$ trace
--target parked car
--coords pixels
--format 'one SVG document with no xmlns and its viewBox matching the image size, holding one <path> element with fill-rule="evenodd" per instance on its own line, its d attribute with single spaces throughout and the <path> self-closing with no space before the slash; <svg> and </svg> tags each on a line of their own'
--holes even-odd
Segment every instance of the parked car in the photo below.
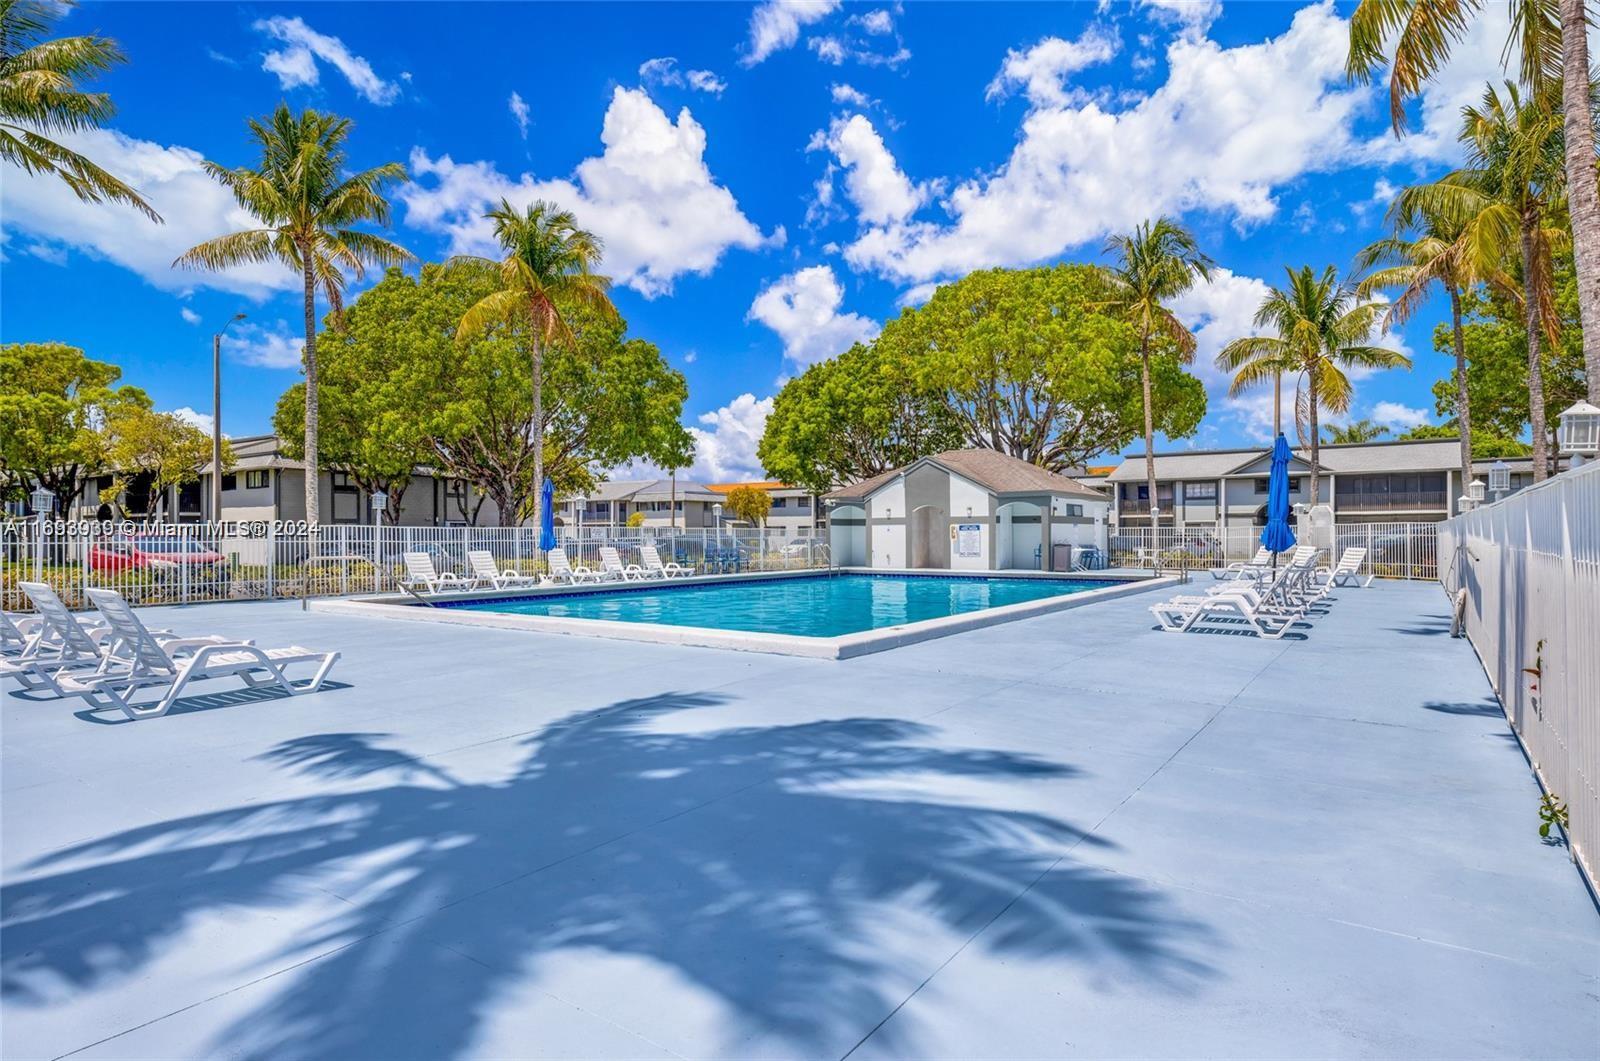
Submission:
<svg viewBox="0 0 1600 1061">
<path fill-rule="evenodd" d="M 203 543 L 185 537 L 133 535 L 116 537 L 95 542 L 89 546 L 88 559 L 91 570 L 110 573 L 147 570 L 159 579 L 178 578 L 187 569 L 192 580 L 198 582 L 224 582 L 229 576 L 229 562 L 227 557 L 205 547 Z"/>
<path fill-rule="evenodd" d="M 828 546 L 828 540 L 820 536 L 802 536 L 790 540 L 781 548 L 781 554 L 787 558 L 799 558 L 813 555 L 826 557 Z"/>
</svg>

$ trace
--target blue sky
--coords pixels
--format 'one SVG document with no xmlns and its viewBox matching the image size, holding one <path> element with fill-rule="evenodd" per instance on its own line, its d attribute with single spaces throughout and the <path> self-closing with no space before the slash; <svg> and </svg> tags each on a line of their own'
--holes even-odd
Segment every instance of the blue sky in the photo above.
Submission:
<svg viewBox="0 0 1600 1061">
<path fill-rule="evenodd" d="M 0 188 L 4 225 L 0 326 L 5 341 L 63 340 L 119 365 L 165 409 L 209 409 L 210 333 L 235 311 L 250 317 L 227 346 L 224 429 L 234 436 L 267 430 L 275 397 L 297 378 L 299 300 L 288 272 L 264 266 L 222 275 L 175 272 L 167 264 L 195 241 L 244 226 L 229 198 L 200 172 L 200 159 L 250 163 L 243 122 L 285 101 L 351 116 L 353 164 L 404 161 L 416 180 L 396 193 L 394 236 L 424 259 L 488 247 L 480 209 L 490 199 L 556 198 L 604 237 L 621 312 L 687 376 L 702 478 L 755 475 L 754 442 L 780 380 L 875 329 L 938 282 L 978 267 L 1095 259 L 1106 234 L 1163 212 L 1183 218 L 1222 269 L 1176 307 L 1201 338 L 1197 370 L 1211 390 L 1211 411 L 1193 445 L 1243 444 L 1262 438 L 1271 413 L 1264 394 L 1230 401 L 1209 360 L 1221 344 L 1246 332 L 1259 297 L 1287 264 L 1348 267 L 1357 249 L 1376 235 L 1394 187 L 1444 172 L 1456 161 L 1455 116 L 1500 70 L 1504 11 L 1493 7 L 1416 110 L 1413 135 L 1394 139 L 1379 90 L 1343 81 L 1346 5 L 1168 0 L 1136 4 L 841 4 L 825 2 L 539 5 L 87 3 L 67 14 L 60 33 L 104 32 L 120 41 L 130 60 L 103 80 L 121 110 L 110 129 L 75 138 L 91 157 L 147 192 L 167 221 L 158 227 L 126 208 L 83 206 L 59 185 L 6 170 Z M 1416 357 L 1416 370 L 1360 378 L 1354 413 L 1405 426 L 1432 414 L 1431 384 L 1446 368 L 1430 346 L 1438 305 L 1386 340 Z"/>
</svg>

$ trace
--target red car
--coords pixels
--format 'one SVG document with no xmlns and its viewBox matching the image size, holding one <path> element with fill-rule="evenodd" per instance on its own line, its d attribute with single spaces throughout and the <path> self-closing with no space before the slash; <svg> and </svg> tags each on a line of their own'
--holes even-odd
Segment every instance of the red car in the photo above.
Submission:
<svg viewBox="0 0 1600 1061">
<path fill-rule="evenodd" d="M 227 557 L 204 547 L 201 543 L 188 538 L 164 536 L 135 536 L 110 539 L 92 543 L 88 556 L 90 566 L 94 571 L 119 572 L 148 569 L 159 578 L 179 577 L 187 567 L 191 579 L 201 582 L 227 579 L 229 570 Z"/>
</svg>

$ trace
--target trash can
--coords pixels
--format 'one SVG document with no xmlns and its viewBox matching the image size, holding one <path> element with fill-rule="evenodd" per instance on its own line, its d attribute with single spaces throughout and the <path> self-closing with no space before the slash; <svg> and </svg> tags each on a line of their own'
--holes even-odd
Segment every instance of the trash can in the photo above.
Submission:
<svg viewBox="0 0 1600 1061">
<path fill-rule="evenodd" d="M 1050 570 L 1056 572 L 1067 572 L 1072 570 L 1073 552 L 1073 545 L 1062 543 L 1052 545 Z"/>
</svg>

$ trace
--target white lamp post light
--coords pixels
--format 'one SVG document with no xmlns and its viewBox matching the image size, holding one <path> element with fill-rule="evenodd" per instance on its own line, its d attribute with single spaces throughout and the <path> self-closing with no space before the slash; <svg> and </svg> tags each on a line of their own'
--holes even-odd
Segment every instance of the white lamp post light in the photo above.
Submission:
<svg viewBox="0 0 1600 1061">
<path fill-rule="evenodd" d="M 386 508 L 388 500 L 387 494 L 380 490 L 371 493 L 370 502 L 374 526 L 379 526 L 382 520 L 382 516 Z"/>
<path fill-rule="evenodd" d="M 1497 501 L 1510 490 L 1510 473 L 1509 466 L 1502 460 L 1497 460 L 1490 466 L 1488 487 L 1490 492 L 1494 494 Z"/>
<path fill-rule="evenodd" d="M 40 484 L 29 495 L 30 504 L 34 511 L 37 524 L 35 549 L 34 582 L 43 582 L 43 571 L 45 523 L 53 510 L 54 494 Z"/>
<path fill-rule="evenodd" d="M 585 495 L 580 493 L 573 498 L 573 502 L 575 509 L 575 528 L 579 550 L 581 555 L 582 543 L 582 524 L 584 512 L 588 499 Z"/>
<path fill-rule="evenodd" d="M 1480 479 L 1475 477 L 1468 485 L 1467 490 L 1467 495 L 1471 498 L 1474 503 L 1479 503 L 1485 498 L 1485 483 Z"/>
<path fill-rule="evenodd" d="M 1471 511 L 1475 504 L 1475 499 L 1466 493 L 1457 498 L 1458 512 L 1463 513 Z"/>
<path fill-rule="evenodd" d="M 381 592 L 381 531 L 382 515 L 386 507 L 388 499 L 387 494 L 380 490 L 375 490 L 370 497 L 374 531 L 372 536 L 373 546 L 374 592 Z"/>
<path fill-rule="evenodd" d="M 1577 467 L 1600 454 L 1600 408 L 1581 400 L 1559 414 L 1558 449 L 1561 454 L 1569 456 L 1572 467 Z"/>
</svg>

